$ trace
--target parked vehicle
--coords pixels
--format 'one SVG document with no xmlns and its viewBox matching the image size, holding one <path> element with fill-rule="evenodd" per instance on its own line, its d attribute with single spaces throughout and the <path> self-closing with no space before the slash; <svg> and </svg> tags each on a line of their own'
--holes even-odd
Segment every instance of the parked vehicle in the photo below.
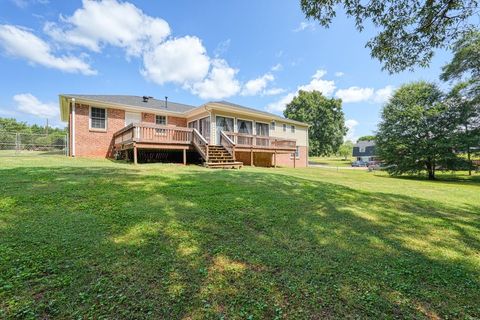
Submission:
<svg viewBox="0 0 480 320">
<path fill-rule="evenodd" d="M 358 160 L 359 161 L 355 161 L 352 163 L 352 167 L 367 167 L 368 165 L 368 163 L 364 161 Z"/>
</svg>

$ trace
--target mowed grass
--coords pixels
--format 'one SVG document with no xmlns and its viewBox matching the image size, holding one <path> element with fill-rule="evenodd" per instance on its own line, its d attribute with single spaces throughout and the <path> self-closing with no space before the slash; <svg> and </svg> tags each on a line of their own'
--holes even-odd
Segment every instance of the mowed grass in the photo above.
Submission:
<svg viewBox="0 0 480 320">
<path fill-rule="evenodd" d="M 447 182 L 391 178 L 383 174 L 346 170 L 338 172 L 322 168 L 295 169 L 246 168 L 239 170 L 212 170 L 199 167 L 157 164 L 136 166 L 104 160 L 70 159 L 58 157 L 0 158 L 0 318 L 9 318 L 212 319 L 405 318 L 480 318 L 480 176 L 451 178 Z"/>
<path fill-rule="evenodd" d="M 309 162 L 313 164 L 323 165 L 327 166 L 338 167 L 350 167 L 352 163 L 352 161 L 355 161 L 350 157 L 349 156 L 346 160 L 344 157 L 338 157 L 332 156 L 334 157 L 309 157 Z"/>
</svg>

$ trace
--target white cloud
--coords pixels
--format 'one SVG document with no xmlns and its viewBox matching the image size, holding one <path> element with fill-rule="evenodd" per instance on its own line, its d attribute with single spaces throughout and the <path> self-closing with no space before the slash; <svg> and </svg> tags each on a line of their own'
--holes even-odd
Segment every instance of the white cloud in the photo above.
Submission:
<svg viewBox="0 0 480 320">
<path fill-rule="evenodd" d="M 80 58 L 69 56 L 55 56 L 52 52 L 50 45 L 26 29 L 11 25 L 0 25 L 0 46 L 3 47 L 7 54 L 28 60 L 30 63 L 42 65 L 46 67 L 53 68 L 72 73 L 81 73 L 87 75 L 91 75 L 96 74 L 96 71 L 92 69 L 90 65 Z"/>
<path fill-rule="evenodd" d="M 354 142 L 358 139 L 357 138 L 355 135 L 355 129 L 359 124 L 360 123 L 356 120 L 352 119 L 349 119 L 345 121 L 345 126 L 346 126 L 348 130 L 344 140 L 347 141 L 349 140 Z"/>
<path fill-rule="evenodd" d="M 263 94 L 269 96 L 277 95 L 285 92 L 286 90 L 282 88 L 271 88 L 264 91 Z"/>
<path fill-rule="evenodd" d="M 226 61 L 222 59 L 214 59 L 212 62 L 212 67 L 207 77 L 203 81 L 195 83 L 190 87 L 191 91 L 203 99 L 221 99 L 235 95 L 240 91 L 240 85 L 239 81 L 235 79 L 238 70 L 230 67 Z"/>
<path fill-rule="evenodd" d="M 259 94 L 259 93 L 263 93 L 268 85 L 268 83 L 274 81 L 275 77 L 270 73 L 267 73 L 262 76 L 255 79 L 250 80 L 246 82 L 241 93 L 241 95 L 247 96 L 251 96 Z"/>
<path fill-rule="evenodd" d="M 215 57 L 218 57 L 222 55 L 227 52 L 229 48 L 231 43 L 231 39 L 227 39 L 227 40 L 220 42 L 217 46 L 213 52 Z"/>
<path fill-rule="evenodd" d="M 341 77 L 345 75 L 344 72 L 342 72 L 338 71 L 340 72 L 335 72 L 334 76 L 335 75 L 337 77 Z"/>
<path fill-rule="evenodd" d="M 11 2 L 15 4 L 18 7 L 23 9 L 27 7 L 31 4 L 48 4 L 49 2 L 49 0 L 11 0 Z"/>
<path fill-rule="evenodd" d="M 302 21 L 299 25 L 299 26 L 292 31 L 297 32 L 303 31 L 308 29 L 311 30 L 315 30 L 315 24 L 314 22 L 306 21 Z"/>
<path fill-rule="evenodd" d="M 377 103 L 384 103 L 388 101 L 391 97 L 393 93 L 394 89 L 395 88 L 391 85 L 388 85 L 384 87 L 384 88 L 376 90 L 373 100 Z"/>
<path fill-rule="evenodd" d="M 337 91 L 335 95 L 337 98 L 341 98 L 343 103 L 351 103 L 369 101 L 367 102 L 382 103 L 388 101 L 392 94 L 394 89 L 392 85 L 387 85 L 386 87 L 376 90 L 372 88 L 363 88 L 354 86 L 346 89 L 341 89 Z"/>
<path fill-rule="evenodd" d="M 93 1 L 83 0 L 83 7 L 75 11 L 72 16 L 66 17 L 60 17 L 61 24 L 49 22 L 45 24 L 44 31 L 48 34 L 55 40 L 60 42 L 78 46 L 82 46 L 96 52 L 100 52 L 102 46 L 107 44 L 118 47 L 124 48 L 128 56 L 139 56 L 146 49 L 159 44 L 164 41 L 170 33 L 170 28 L 168 24 L 165 20 L 145 15 L 141 10 L 131 3 L 114 0 Z"/>
<path fill-rule="evenodd" d="M 210 60 L 200 39 L 196 37 L 186 36 L 185 37 L 169 40 L 157 46 L 152 50 L 145 53 L 143 58 L 144 66 L 141 72 L 143 76 L 160 85 L 168 82 L 172 82 L 180 84 L 184 86 L 194 82 L 201 81 L 207 76 L 210 66 Z"/>
<path fill-rule="evenodd" d="M 335 82 L 332 80 L 326 80 L 322 79 L 327 73 L 327 71 L 323 69 L 318 69 L 312 77 L 311 81 L 307 84 L 298 86 L 297 90 L 288 94 L 281 98 L 279 100 L 269 104 L 266 109 L 271 112 L 283 112 L 287 104 L 291 102 L 293 98 L 297 95 L 300 90 L 307 91 L 320 91 L 323 95 L 327 96 L 331 96 L 335 90 Z"/>
<path fill-rule="evenodd" d="M 341 89 L 336 92 L 335 96 L 338 98 L 342 99 L 342 102 L 347 103 L 366 101 L 367 101 L 373 97 L 374 93 L 374 89 L 372 88 L 362 88 L 354 86 L 353 86 L 346 89 Z"/>
<path fill-rule="evenodd" d="M 271 68 L 271 71 L 275 72 L 277 71 L 281 71 L 283 68 L 282 64 L 279 63 L 275 65 Z"/>
<path fill-rule="evenodd" d="M 277 101 L 271 103 L 267 106 L 267 110 L 271 112 L 275 112 L 280 113 L 284 111 L 286 107 L 286 105 L 292 101 L 295 96 L 296 96 L 297 92 L 293 93 L 290 93 L 286 95 Z"/>
<path fill-rule="evenodd" d="M 327 72 L 322 69 L 318 69 L 312 78 L 312 80 L 308 84 L 300 86 L 297 90 L 310 91 L 318 91 L 322 92 L 323 95 L 328 96 L 332 95 L 335 89 L 335 82 L 331 80 L 326 80 L 322 79 L 326 74 Z"/>
<path fill-rule="evenodd" d="M 17 104 L 17 108 L 20 112 L 32 115 L 43 118 L 53 118 L 57 117 L 59 113 L 58 106 L 56 103 L 43 103 L 36 98 L 36 97 L 29 93 L 22 94 L 18 94 L 13 97 L 13 99 Z"/>
</svg>

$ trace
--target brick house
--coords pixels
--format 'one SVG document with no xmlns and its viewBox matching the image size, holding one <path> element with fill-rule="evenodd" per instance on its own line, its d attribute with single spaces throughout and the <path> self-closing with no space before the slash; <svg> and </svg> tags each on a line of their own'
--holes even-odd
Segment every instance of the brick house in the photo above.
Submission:
<svg viewBox="0 0 480 320">
<path fill-rule="evenodd" d="M 173 160 L 178 159 L 185 164 L 196 157 L 210 167 L 232 167 L 244 165 L 297 167 L 306 167 L 308 163 L 308 124 L 288 119 L 269 113 L 227 102 L 209 102 L 197 107 L 148 97 L 113 95 L 71 95 L 63 94 L 59 96 L 62 121 L 68 122 L 69 136 L 69 155 L 77 157 L 108 157 L 121 156 L 132 160 L 136 163 L 153 159 Z"/>
</svg>

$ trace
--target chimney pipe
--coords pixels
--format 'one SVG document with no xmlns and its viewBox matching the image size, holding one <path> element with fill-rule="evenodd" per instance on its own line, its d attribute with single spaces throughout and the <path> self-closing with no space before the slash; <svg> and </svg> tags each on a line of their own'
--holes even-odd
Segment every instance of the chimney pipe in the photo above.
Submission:
<svg viewBox="0 0 480 320">
<path fill-rule="evenodd" d="M 168 96 L 165 96 L 165 108 L 168 108 Z"/>
</svg>

